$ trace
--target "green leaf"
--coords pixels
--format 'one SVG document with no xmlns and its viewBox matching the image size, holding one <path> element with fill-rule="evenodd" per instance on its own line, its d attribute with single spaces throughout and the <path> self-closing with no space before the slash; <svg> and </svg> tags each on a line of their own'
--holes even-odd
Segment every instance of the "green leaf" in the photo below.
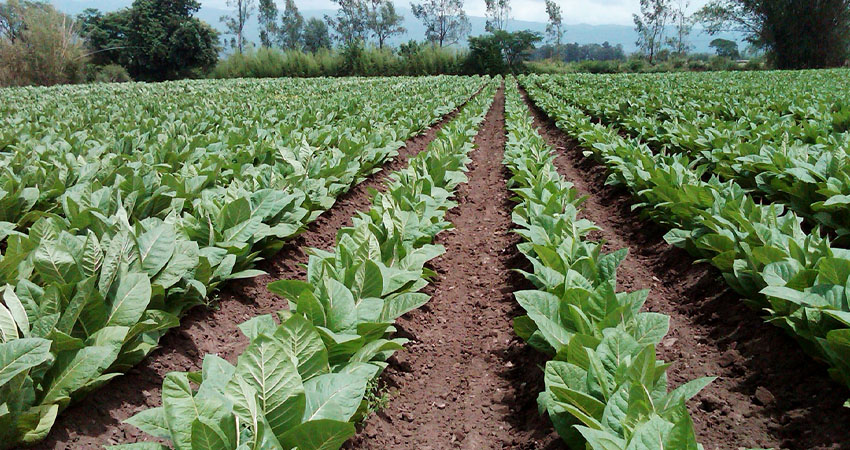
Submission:
<svg viewBox="0 0 850 450">
<path fill-rule="evenodd" d="M 278 327 L 273 337 L 280 339 L 298 362 L 298 371 L 303 381 L 315 376 L 329 371 L 328 356 L 327 350 L 318 331 L 309 321 L 298 315 L 294 315 Z"/>
<path fill-rule="evenodd" d="M 74 352 L 63 353 L 58 356 L 55 363 L 45 377 L 47 387 L 40 401 L 44 404 L 55 403 L 66 403 L 72 394 L 103 373 L 106 368 L 115 360 L 116 352 L 113 347 L 105 346 L 89 346 Z"/>
<path fill-rule="evenodd" d="M 357 410 L 362 400 L 366 390 L 367 379 L 348 374 L 330 373 L 318 376 L 304 383 L 304 388 L 307 399 L 306 407 L 303 418 L 304 421 L 327 419 L 342 421 L 349 421 Z"/>
<path fill-rule="evenodd" d="M 160 407 L 144 410 L 129 418 L 124 422 L 136 427 L 145 432 L 155 437 L 164 438 L 170 438 L 170 431 L 166 419 L 164 409 Z"/>
<path fill-rule="evenodd" d="M 234 447 L 229 441 L 222 430 L 218 426 L 206 419 L 199 417 L 193 421 L 191 428 L 191 449 L 216 450 L 228 450 Z"/>
<path fill-rule="evenodd" d="M 150 280 L 146 275 L 138 273 L 126 273 L 120 277 L 119 285 L 111 304 L 106 326 L 124 326 L 131 327 L 139 321 L 146 309 L 151 299 L 151 287 Z"/>
<path fill-rule="evenodd" d="M 355 427 L 353 423 L 330 420 L 316 420 L 301 424 L 288 432 L 280 438 L 281 444 L 287 449 L 297 448 L 299 450 L 337 450 L 350 438 L 355 434 Z"/>
<path fill-rule="evenodd" d="M 239 357 L 235 375 L 245 380 L 257 392 L 259 407 L 264 413 L 275 435 L 280 436 L 294 426 L 301 422 L 306 402 L 304 388 L 295 363 L 291 357 L 289 349 L 280 341 L 260 334 Z"/>
<path fill-rule="evenodd" d="M 177 237 L 174 228 L 168 224 L 161 224 L 153 229 L 144 233 L 137 238 L 137 242 L 142 268 L 148 276 L 152 278 L 158 274 L 171 258 L 174 252 Z"/>
<path fill-rule="evenodd" d="M 38 338 L 24 338 L 4 343 L 0 343 L 0 386 L 4 385 L 17 375 L 35 367 L 47 361 L 51 358 L 50 349 L 51 344 L 49 340 Z"/>
</svg>

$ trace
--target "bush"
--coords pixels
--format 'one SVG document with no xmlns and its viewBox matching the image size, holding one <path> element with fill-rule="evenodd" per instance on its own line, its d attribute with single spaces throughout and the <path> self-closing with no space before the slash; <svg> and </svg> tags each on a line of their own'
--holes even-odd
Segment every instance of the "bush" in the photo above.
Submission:
<svg viewBox="0 0 850 450">
<path fill-rule="evenodd" d="M 0 20 L 13 20 L 9 32 L 0 37 L 0 85 L 51 85 L 84 81 L 87 60 L 81 39 L 77 33 L 74 22 L 67 16 L 59 12 L 48 3 L 22 3 L 11 0 L 5 6 L 4 11 L 10 14 Z"/>
<path fill-rule="evenodd" d="M 125 68 L 117 64 L 109 64 L 99 68 L 94 78 L 93 82 L 111 83 L 132 81 L 132 79 Z"/>
<path fill-rule="evenodd" d="M 214 78 L 232 78 L 249 77 L 253 78 L 276 77 L 362 76 L 436 75 L 441 74 L 464 74 L 464 63 L 466 55 L 453 49 L 441 48 L 428 44 L 410 42 L 401 46 L 398 52 L 386 48 L 380 49 L 354 44 L 347 46 L 339 51 L 323 49 L 313 53 L 291 50 L 286 51 L 268 48 L 250 49 L 240 54 L 235 53 L 221 60 L 210 75 Z"/>
</svg>

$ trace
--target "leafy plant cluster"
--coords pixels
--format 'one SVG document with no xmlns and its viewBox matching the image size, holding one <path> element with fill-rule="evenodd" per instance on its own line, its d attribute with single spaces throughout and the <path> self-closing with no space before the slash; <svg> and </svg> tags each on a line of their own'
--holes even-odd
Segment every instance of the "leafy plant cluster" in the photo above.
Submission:
<svg viewBox="0 0 850 450">
<path fill-rule="evenodd" d="M 522 272 L 538 289 L 515 292 L 517 300 L 527 314 L 514 320 L 515 331 L 532 346 L 550 357 L 545 367 L 545 390 L 538 398 L 540 410 L 548 414 L 560 435 L 571 448 L 616 449 L 636 448 L 653 449 L 699 449 L 695 434 L 685 403 L 713 379 L 699 378 L 668 393 L 666 370 L 669 364 L 656 359 L 656 347 L 669 330 L 669 317 L 662 314 L 640 311 L 649 291 L 617 292 L 616 269 L 626 256 L 627 248 L 603 255 L 602 243 L 588 240 L 587 233 L 598 228 L 591 222 L 578 217 L 578 209 L 583 201 L 571 184 L 558 174 L 553 163 L 554 153 L 538 134 L 515 83 L 512 79 L 506 91 L 506 125 L 508 137 L 504 163 L 512 174 L 509 185 L 516 196 L 513 220 L 523 241 L 517 246 L 533 266 L 532 272 Z"/>
<path fill-rule="evenodd" d="M 612 84 L 588 77 L 546 80 L 559 88 L 554 90 L 587 113 L 640 139 L 656 151 L 671 153 L 685 152 L 698 164 L 706 164 L 708 170 L 727 180 L 734 180 L 748 191 L 785 204 L 813 224 L 821 225 L 843 245 L 847 244 L 850 231 L 850 170 L 845 149 L 850 145 L 850 107 L 841 96 L 841 87 L 848 82 L 846 71 L 769 72 L 757 78 L 740 74 L 716 74 L 695 76 L 625 77 Z"/>
<path fill-rule="evenodd" d="M 406 138 L 417 133 L 473 95 L 483 81 L 473 78 L 367 80 L 183 82 L 154 85 L 122 85 L 3 90 L 3 137 L 0 142 L 0 290 L 0 447 L 37 441 L 46 435 L 60 410 L 139 363 L 189 308 L 202 303 L 224 281 L 258 275 L 252 264 L 275 251 L 334 203 L 334 199 L 393 157 Z M 442 93 L 433 96 L 435 83 Z"/>
<path fill-rule="evenodd" d="M 816 226 L 810 233 L 802 225 L 802 219 L 781 204 L 758 202 L 743 188 L 733 181 L 725 181 L 706 171 L 706 166 L 697 166 L 684 154 L 656 154 L 638 140 L 623 138 L 615 129 L 593 122 L 582 110 L 565 102 L 562 98 L 538 86 L 536 78 L 528 77 L 522 80 L 534 100 L 568 133 L 576 137 L 587 153 L 606 165 L 611 173 L 608 183 L 624 185 L 636 195 L 638 202 L 634 207 L 642 209 L 645 215 L 673 229 L 665 236 L 667 241 L 703 258 L 719 269 L 730 286 L 747 300 L 749 304 L 764 313 L 767 321 L 784 329 L 800 343 L 807 352 L 830 365 L 829 373 L 837 381 L 850 387 L 850 308 L 846 289 L 850 283 L 850 251 L 831 245 Z"/>
<path fill-rule="evenodd" d="M 251 342 L 234 365 L 212 354 L 205 357 L 202 373 L 169 373 L 163 382 L 162 405 L 136 415 L 127 421 L 155 437 L 168 439 L 176 449 L 335 449 L 355 433 L 354 422 L 363 416 L 368 406 L 364 398 L 368 385 L 386 366 L 386 359 L 405 344 L 407 339 L 391 338 L 396 318 L 428 302 L 429 295 L 419 292 L 434 274 L 425 264 L 445 251 L 442 246 L 431 244 L 437 234 L 451 227 L 444 215 L 456 204 L 451 198 L 456 187 L 466 181 L 465 173 L 472 141 L 492 101 L 495 85 L 491 80 L 480 95 L 471 100 L 424 151 L 411 159 L 408 167 L 392 174 L 386 192 L 375 193 L 370 211 L 355 215 L 352 226 L 340 229 L 333 251 L 312 250 L 305 280 L 281 280 L 268 285 L 269 290 L 288 299 L 291 308 L 278 312 L 279 325 L 271 314 L 256 317 L 239 326 Z M 158 444 L 138 443 L 112 447 L 150 449 L 168 448 Z"/>
</svg>

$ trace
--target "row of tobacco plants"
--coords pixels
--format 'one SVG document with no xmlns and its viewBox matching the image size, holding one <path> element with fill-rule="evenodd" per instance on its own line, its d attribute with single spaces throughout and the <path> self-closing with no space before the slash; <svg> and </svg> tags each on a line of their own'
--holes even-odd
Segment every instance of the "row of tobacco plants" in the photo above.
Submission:
<svg viewBox="0 0 850 450">
<path fill-rule="evenodd" d="M 850 251 L 837 247 L 816 227 L 809 232 L 802 219 L 780 203 L 762 203 L 735 181 L 723 179 L 707 170 L 706 165 L 696 165 L 686 153 L 655 152 L 642 141 L 621 136 L 618 129 L 593 122 L 581 109 L 565 101 L 559 94 L 541 87 L 540 78 L 523 78 L 523 83 L 533 100 L 566 132 L 576 138 L 587 154 L 607 166 L 611 175 L 608 182 L 625 186 L 632 191 L 643 214 L 671 229 L 664 238 L 670 243 L 682 247 L 718 268 L 730 286 L 751 305 L 763 313 L 767 321 L 787 331 L 814 357 L 829 364 L 831 378 L 850 387 L 850 308 L 847 303 L 850 284 Z"/>
<path fill-rule="evenodd" d="M 158 84 L 105 85 L 0 90 L 0 287 L 0 447 L 31 443 L 47 436 L 59 411 L 141 361 L 190 307 L 206 303 L 210 293 L 225 281 L 259 274 L 252 267 L 257 260 L 272 253 L 334 203 L 336 197 L 377 170 L 410 138 L 472 96 L 484 84 L 480 78 L 417 78 L 413 79 L 273 80 L 194 81 Z M 361 315 L 375 323 L 397 311 L 382 313 L 378 302 L 370 300 L 356 310 L 327 310 L 306 301 L 296 309 L 311 320 L 307 310 L 323 316 L 332 347 L 327 357 L 334 368 L 350 349 L 368 343 L 353 333 L 381 337 L 381 326 L 354 327 Z M 236 429 L 237 442 L 249 422 L 258 446 L 295 422 L 283 412 L 313 396 L 298 397 L 276 406 L 249 396 L 232 413 L 243 420 Z M 174 425 L 176 445 L 186 449 L 185 432 L 211 437 L 234 428 L 213 416 Z M 211 358 L 201 399 L 228 369 L 221 362 Z M 205 405 L 189 394 L 175 410 L 166 409 L 166 417 L 189 417 L 186 410 Z M 168 400 L 175 397 L 192 376 L 169 376 L 164 390 Z M 337 282 L 317 286 L 314 296 L 347 296 Z M 392 265 L 385 276 L 388 290 L 411 274 Z M 280 333 L 318 332 L 296 317 Z M 356 356 L 367 360 L 397 344 L 373 344 Z M 265 408 L 271 429 L 249 421 L 261 416 L 247 413 L 255 406 Z M 287 386 L 296 386 L 294 374 L 282 370 L 276 380 Z M 270 339 L 264 328 L 251 336 L 263 344 Z M 326 273 L 325 263 L 313 262 L 311 274 Z M 320 418 L 328 405 L 309 405 Z M 299 343 L 315 346 L 315 333 Z M 319 364 L 303 373 L 316 374 L 325 369 Z M 310 422 L 295 433 L 313 433 Z M 265 395 L 271 380 L 265 379 L 259 389 Z M 310 387 L 321 391 L 327 378 Z M 264 319 L 252 322 L 256 328 L 268 324 Z M 266 362 L 267 354 L 248 353 Z M 384 288 L 369 285 L 371 295 Z M 419 264 L 414 257 L 405 264 Z"/>
<path fill-rule="evenodd" d="M 428 302 L 429 295 L 419 292 L 434 274 L 423 265 L 446 250 L 432 243 L 436 235 L 452 226 L 445 219 L 446 211 L 456 205 L 452 198 L 455 188 L 466 181 L 466 168 L 476 132 L 491 104 L 496 84 L 491 81 L 479 96 L 472 99 L 425 150 L 410 160 L 408 167 L 391 175 L 386 192 L 375 194 L 370 211 L 355 215 L 352 226 L 340 229 L 333 251 L 312 250 L 305 280 L 283 280 L 269 284 L 269 290 L 288 299 L 290 307 L 275 315 L 256 316 L 239 327 L 251 342 L 233 365 L 214 355 L 206 355 L 201 373 L 169 373 L 163 382 L 162 406 L 141 412 L 127 421 L 155 437 L 168 439 L 176 449 L 337 449 L 356 432 L 354 423 L 363 417 L 369 405 L 364 398 L 369 384 L 386 366 L 386 359 L 406 343 L 405 339 L 391 337 L 397 317 Z M 116 446 L 112 448 L 168 448 L 157 444 L 139 443 Z"/>
<path fill-rule="evenodd" d="M 582 200 L 571 183 L 558 174 L 553 163 L 555 153 L 538 134 L 514 80 L 509 80 L 506 92 L 506 125 L 508 138 L 504 161 L 512 176 L 508 185 L 516 195 L 513 221 L 523 241 L 517 247 L 534 269 L 523 273 L 537 289 L 515 292 L 516 299 L 528 314 L 514 319 L 514 330 L 533 347 L 552 358 L 545 364 L 545 390 L 538 398 L 540 410 L 547 413 L 561 437 L 573 448 L 614 449 L 638 448 L 647 449 L 698 449 L 693 423 L 684 403 L 699 392 L 712 378 L 695 380 L 668 392 L 666 370 L 669 364 L 657 359 L 656 348 L 669 330 L 669 317 L 658 313 L 640 312 L 649 291 L 617 292 L 617 267 L 627 255 L 627 248 L 603 255 L 601 243 L 589 240 L 586 235 L 597 227 L 590 221 L 577 217 Z"/>
<path fill-rule="evenodd" d="M 847 71 L 813 71 L 809 72 L 767 72 L 756 77 L 751 74 L 674 75 L 609 78 L 578 76 L 542 79 L 537 81 L 552 93 L 606 124 L 614 126 L 647 144 L 656 152 L 686 153 L 694 164 L 702 165 L 725 180 L 732 180 L 757 195 L 785 204 L 812 224 L 823 226 L 842 246 L 850 242 L 850 167 L 846 151 L 850 143 L 850 105 L 844 97 L 844 86 L 850 81 Z"/>
</svg>

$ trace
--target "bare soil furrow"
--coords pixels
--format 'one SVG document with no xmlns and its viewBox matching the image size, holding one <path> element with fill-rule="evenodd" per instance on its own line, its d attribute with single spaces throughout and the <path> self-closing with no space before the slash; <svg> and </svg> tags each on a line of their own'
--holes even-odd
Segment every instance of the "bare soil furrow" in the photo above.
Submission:
<svg viewBox="0 0 850 450">
<path fill-rule="evenodd" d="M 286 300 L 270 293 L 265 287 L 271 282 L 282 279 L 303 279 L 308 258 L 307 249 L 313 247 L 327 250 L 333 247 L 338 229 L 348 224 L 355 212 L 367 210 L 371 205 L 370 189 L 383 190 L 386 179 L 391 172 L 404 168 L 411 157 L 424 150 L 442 127 L 457 115 L 459 107 L 423 133 L 408 140 L 394 159 L 383 166 L 383 170 L 369 177 L 338 198 L 333 207 L 325 212 L 300 235 L 288 242 L 278 254 L 257 266 L 268 274 L 251 279 L 235 281 L 227 284 L 211 308 L 195 307 L 183 318 L 179 327 L 172 330 L 161 339 L 159 348 L 142 363 L 62 413 L 48 438 L 35 447 L 41 449 L 101 449 L 102 445 L 149 440 L 149 436 L 122 421 L 142 410 L 160 405 L 161 385 L 165 374 L 174 371 L 199 371 L 204 354 L 216 354 L 234 363 L 248 342 L 236 326 L 254 316 L 278 311 L 287 307 Z"/>
<path fill-rule="evenodd" d="M 740 297 L 728 288 L 718 271 L 708 264 L 700 263 L 684 251 L 670 246 L 662 239 L 666 231 L 630 209 L 634 199 L 625 189 L 606 186 L 607 171 L 605 167 L 583 156 L 581 148 L 527 99 L 541 133 L 558 152 L 556 163 L 560 172 L 587 198 L 582 214 L 602 228 L 592 237 L 606 241 L 605 251 L 629 248 L 629 256 L 620 267 L 618 281 L 624 290 L 652 289 L 646 309 L 670 315 L 671 330 L 659 348 L 659 357 L 674 363 L 668 372 L 672 387 L 701 376 L 720 376 L 689 404 L 700 441 L 707 450 L 764 447 L 799 449 L 828 448 L 850 448 L 850 410 L 842 407 L 848 393 L 827 377 L 826 367 L 813 361 L 796 343 L 777 328 L 764 322 L 756 312 L 746 307 Z"/>
<path fill-rule="evenodd" d="M 561 448 L 548 420 L 537 415 L 535 400 L 543 374 L 535 363 L 541 362 L 531 349 L 515 336 L 512 329 L 512 318 L 521 314 L 511 294 L 523 284 L 522 277 L 510 270 L 521 260 L 515 248 L 519 238 L 511 233 L 511 203 L 502 164 L 505 139 L 504 120 L 504 94 L 500 89 L 475 141 L 478 148 L 471 152 L 469 183 L 459 187 L 457 198 L 459 206 L 448 213 L 448 219 L 455 224 L 455 229 L 439 235 L 436 242 L 446 247 L 447 253 L 430 264 L 439 275 L 425 291 L 433 297 L 426 306 L 403 317 L 398 324 L 401 336 L 412 339 L 407 349 L 396 354 L 382 379 L 392 396 L 389 405 L 368 421 L 347 448 L 380 449 L 504 449 Z"/>
</svg>

